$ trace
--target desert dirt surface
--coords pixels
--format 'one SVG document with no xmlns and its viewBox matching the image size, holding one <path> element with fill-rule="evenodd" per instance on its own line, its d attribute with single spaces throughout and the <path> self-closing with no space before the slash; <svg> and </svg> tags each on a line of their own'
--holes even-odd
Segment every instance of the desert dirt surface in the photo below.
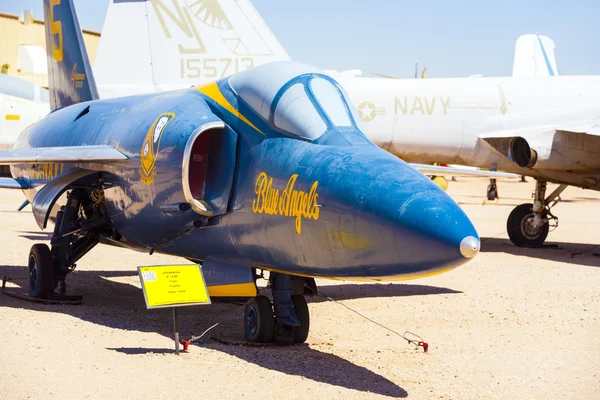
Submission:
<svg viewBox="0 0 600 400">
<path fill-rule="evenodd" d="M 506 219 L 514 206 L 530 201 L 533 180 L 523 184 L 511 179 L 499 180 L 500 200 L 497 205 L 482 205 L 488 180 L 463 178 L 450 184 L 449 192 L 471 217 L 482 239 L 482 252 L 471 262 L 446 274 L 400 283 L 357 283 L 318 280 L 322 293 L 401 334 L 407 330 L 422 336 L 429 344 L 428 353 L 343 307 L 322 297 L 310 298 L 311 328 L 307 345 L 262 348 L 221 344 L 211 339 L 178 356 L 173 353 L 171 309 L 147 310 L 136 271 L 136 266 L 183 262 L 175 257 L 143 254 L 99 245 L 79 262 L 76 271 L 68 277 L 68 292 L 85 296 L 81 306 L 34 304 L 0 294 L 0 399 L 303 399 L 396 398 L 429 399 L 600 399 L 600 257 L 594 255 L 600 242 L 600 193 L 568 187 L 553 212 L 560 217 L 560 226 L 549 235 L 548 243 L 558 247 L 539 249 L 515 248 L 506 237 Z M 20 192 L 1 190 L 0 195 L 0 275 L 12 278 L 11 290 L 27 291 L 26 262 L 31 244 L 49 241 L 49 233 L 39 231 L 29 208 L 17 213 L 16 209 L 24 199 Z M 180 309 L 180 328 L 183 339 L 199 334 L 215 323 L 220 324 L 206 335 L 243 338 L 243 305 L 222 303 Z"/>
</svg>

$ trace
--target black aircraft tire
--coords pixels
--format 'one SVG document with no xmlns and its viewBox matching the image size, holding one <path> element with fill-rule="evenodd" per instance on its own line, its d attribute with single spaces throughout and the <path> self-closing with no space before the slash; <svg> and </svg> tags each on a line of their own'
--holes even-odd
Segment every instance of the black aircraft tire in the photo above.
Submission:
<svg viewBox="0 0 600 400">
<path fill-rule="evenodd" d="M 246 339 L 251 342 L 266 343 L 272 342 L 274 339 L 275 325 L 275 320 L 273 312 L 273 308 L 270 300 L 266 296 L 260 295 L 253 298 L 246 306 L 244 315 L 245 335 Z"/>
<path fill-rule="evenodd" d="M 28 265 L 30 292 L 31 296 L 38 298 L 47 298 L 48 295 L 52 293 L 55 287 L 56 281 L 55 273 L 52 258 L 51 252 L 47 245 L 43 244 L 34 244 L 31 249 L 29 256 Z"/>
<path fill-rule="evenodd" d="M 538 247 L 542 247 L 549 233 L 549 224 L 547 222 L 540 228 L 536 234 L 527 231 L 527 219 L 533 216 L 533 212 L 532 211 L 533 205 L 529 203 L 530 204 L 522 204 L 516 207 L 510 214 L 507 221 L 507 230 L 510 240 L 517 246 Z"/>
<path fill-rule="evenodd" d="M 291 296 L 294 307 L 294 311 L 299 322 L 300 322 L 300 326 L 294 328 L 293 338 L 295 343 L 304 343 L 307 339 L 310 327 L 310 318 L 309 309 L 305 297 L 301 295 L 295 295 Z"/>
</svg>

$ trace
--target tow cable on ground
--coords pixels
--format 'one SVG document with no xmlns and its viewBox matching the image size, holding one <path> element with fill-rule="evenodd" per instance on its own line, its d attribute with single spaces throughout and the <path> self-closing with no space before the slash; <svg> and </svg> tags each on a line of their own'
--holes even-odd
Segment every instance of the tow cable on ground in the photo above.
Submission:
<svg viewBox="0 0 600 400">
<path fill-rule="evenodd" d="M 216 323 L 204 331 L 201 335 L 197 336 L 191 336 L 189 340 L 180 340 L 180 342 L 183 346 L 183 350 L 186 351 L 188 350 L 190 344 L 197 341 L 201 338 L 208 332 L 218 325 L 220 323 Z"/>
<path fill-rule="evenodd" d="M 337 304 L 341 305 L 351 311 L 358 315 L 364 319 L 384 329 L 389 331 L 405 340 L 410 344 L 412 344 L 418 347 L 423 347 L 424 353 L 428 353 L 428 343 L 424 341 L 422 337 L 406 330 L 403 335 L 366 316 L 355 310 L 343 303 L 334 299 L 327 295 L 319 291 L 317 294 Z M 413 337 L 412 338 L 406 337 L 407 334 Z"/>
</svg>

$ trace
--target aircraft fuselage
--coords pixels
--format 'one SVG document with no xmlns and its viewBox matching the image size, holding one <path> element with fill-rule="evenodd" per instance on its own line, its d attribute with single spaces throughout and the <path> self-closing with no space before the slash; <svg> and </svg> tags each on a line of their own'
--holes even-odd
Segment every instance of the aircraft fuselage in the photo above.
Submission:
<svg viewBox="0 0 600 400">
<path fill-rule="evenodd" d="M 462 240 L 467 237 L 477 238 L 477 233 L 458 205 L 428 179 L 396 157 L 376 147 L 356 127 L 333 130 L 314 143 L 269 132 L 269 125 L 251 114 L 241 102 L 237 103 L 225 80 L 206 89 L 190 89 L 166 93 L 80 103 L 54 112 L 25 131 L 17 141 L 16 148 L 98 145 L 110 145 L 128 157 L 126 162 L 102 166 L 105 204 L 119 240 L 111 239 L 109 243 L 146 251 L 154 251 L 199 260 L 210 258 L 237 265 L 256 266 L 301 275 L 364 279 L 406 279 L 445 271 L 467 261 L 461 250 Z M 37 190 L 58 176 L 79 166 L 75 164 L 20 164 L 13 167 L 13 176 L 35 188 L 25 192 L 34 204 Z M 230 113 L 240 108 L 238 118 Z"/>
<path fill-rule="evenodd" d="M 588 188 L 599 189 L 600 167 L 600 136 L 566 132 L 553 133 L 555 129 L 600 118 L 600 77 L 592 76 L 570 77 L 557 77 L 422 79 L 407 79 L 353 78 L 340 80 L 359 111 L 369 138 L 379 146 L 409 162 L 459 164 L 487 168 L 496 165 L 499 170 L 532 176 Z M 487 144 L 481 136 L 504 135 L 509 136 L 533 135 L 539 138 L 538 151 L 547 152 L 545 162 L 530 168 L 522 168 Z"/>
</svg>

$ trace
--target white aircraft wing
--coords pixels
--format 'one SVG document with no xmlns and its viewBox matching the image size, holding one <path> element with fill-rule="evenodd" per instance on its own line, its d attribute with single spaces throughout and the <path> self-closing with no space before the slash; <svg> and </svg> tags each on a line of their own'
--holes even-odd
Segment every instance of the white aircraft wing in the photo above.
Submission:
<svg viewBox="0 0 600 400">
<path fill-rule="evenodd" d="M 425 174 L 433 174 L 441 176 L 472 176 L 496 178 L 501 177 L 520 177 L 517 174 L 483 170 L 466 167 L 458 167 L 454 166 L 452 167 L 428 165 L 424 164 L 417 164 L 411 163 L 410 165 Z"/>
<path fill-rule="evenodd" d="M 520 167 L 555 170 L 575 171 L 588 168 L 597 168 L 594 161 L 597 157 L 582 148 L 564 148 L 559 151 L 556 150 L 556 143 L 569 141 L 580 135 L 588 135 L 591 141 L 600 136 L 600 120 L 596 119 L 565 125 L 551 125 L 528 129 L 516 129 L 492 132 L 482 134 L 478 137 L 490 147 L 514 162 Z M 585 140 L 581 143 L 596 143 Z"/>
<path fill-rule="evenodd" d="M 568 132 L 581 133 L 596 136 L 600 136 L 600 119 L 598 120 L 594 120 L 584 123 L 557 127 L 556 131 L 564 131 Z"/>
</svg>

